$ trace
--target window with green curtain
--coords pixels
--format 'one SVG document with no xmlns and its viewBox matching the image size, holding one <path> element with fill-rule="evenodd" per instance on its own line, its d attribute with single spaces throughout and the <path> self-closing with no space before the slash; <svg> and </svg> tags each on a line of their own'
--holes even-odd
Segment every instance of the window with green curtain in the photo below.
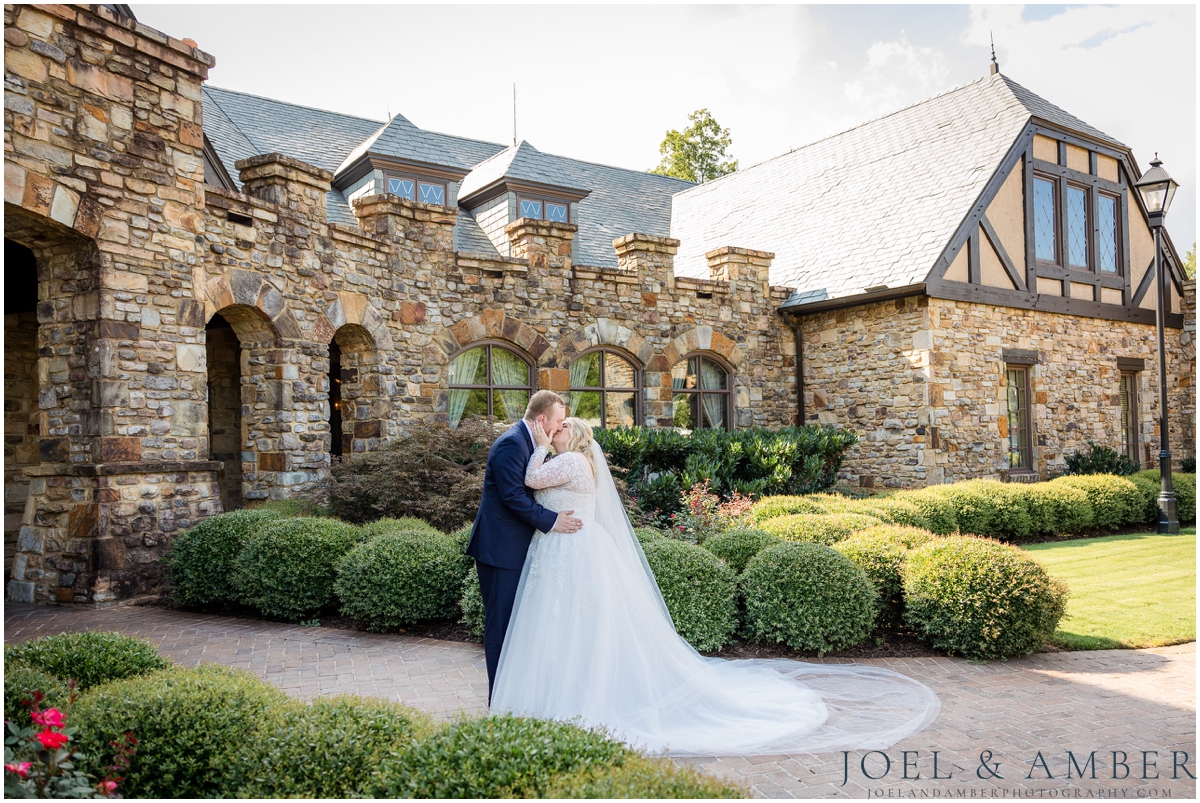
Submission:
<svg viewBox="0 0 1200 803">
<path fill-rule="evenodd" d="M 729 429 L 731 424 L 728 420 L 731 400 L 731 378 L 726 368 L 714 359 L 700 355 L 693 355 L 679 362 L 672 368 L 673 418 L 674 426 L 684 429 L 711 428 Z"/>
<path fill-rule="evenodd" d="M 568 394 L 570 415 L 583 419 L 595 427 L 633 426 L 640 423 L 640 413 L 637 402 L 640 391 L 640 373 L 633 364 L 618 353 L 610 350 L 597 350 L 582 355 L 569 365 L 570 390 Z"/>
<path fill-rule="evenodd" d="M 515 352 L 495 344 L 483 344 L 463 351 L 451 360 L 448 375 L 449 402 L 448 407 L 448 424 L 454 429 L 464 417 L 479 416 L 514 422 L 522 418 L 532 391 L 532 371 L 528 362 Z"/>
</svg>

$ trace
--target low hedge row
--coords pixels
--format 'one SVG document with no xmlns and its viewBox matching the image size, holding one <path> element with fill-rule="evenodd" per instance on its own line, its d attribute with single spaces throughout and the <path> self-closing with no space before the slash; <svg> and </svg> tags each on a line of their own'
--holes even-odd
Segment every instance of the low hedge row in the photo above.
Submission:
<svg viewBox="0 0 1200 803">
<path fill-rule="evenodd" d="M 122 676 L 130 667 L 144 664 L 146 641 L 124 638 L 105 642 L 110 649 L 90 661 L 96 676 L 118 678 L 86 690 L 68 714 L 83 771 L 100 776 L 114 759 L 112 743 L 132 731 L 138 747 L 120 785 L 122 796 L 133 798 L 195 798 L 514 797 L 746 797 L 747 790 L 662 759 L 641 755 L 603 733 L 564 723 L 506 716 L 463 719 L 439 727 L 425 713 L 386 700 L 345 696 L 299 703 L 246 671 L 213 665 L 158 669 L 139 676 Z M 6 666 L 5 712 L 38 689 L 46 695 L 46 705 L 62 705 L 67 691 L 63 679 L 16 661 Z M 70 641 L 56 635 L 30 643 L 26 655 L 59 654 Z"/>
</svg>

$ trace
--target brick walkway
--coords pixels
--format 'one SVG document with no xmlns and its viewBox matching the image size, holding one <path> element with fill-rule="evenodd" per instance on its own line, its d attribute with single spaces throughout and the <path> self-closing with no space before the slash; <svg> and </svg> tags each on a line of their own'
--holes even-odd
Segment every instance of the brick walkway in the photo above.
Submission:
<svg viewBox="0 0 1200 803">
<path fill-rule="evenodd" d="M 1181 768 L 1172 780 L 1172 751 L 1187 752 L 1186 770 L 1196 774 L 1195 643 L 1166 648 L 1042 654 L 1006 662 L 977 663 L 947 658 L 880 659 L 863 662 L 889 667 L 925 682 L 939 694 L 944 708 L 933 726 L 886 751 L 892 770 L 878 781 L 864 778 L 861 753 L 849 754 L 850 780 L 843 786 L 843 754 L 691 759 L 709 772 L 749 783 L 757 795 L 768 797 L 1147 797 L 1194 798 L 1197 784 Z M 5 609 L 5 643 L 72 630 L 116 630 L 148 638 L 178 664 L 218 663 L 246 668 L 299 698 L 351 692 L 390 698 L 426 710 L 440 718 L 485 711 L 486 678 L 481 647 L 469 644 L 270 623 L 149 608 L 67 609 L 8 604 Z M 1096 781 L 1075 771 L 1068 781 L 1068 749 L 1085 768 L 1088 755 L 1095 750 Z M 885 757 L 866 755 L 866 773 L 883 776 Z M 1000 762 L 998 780 L 980 769 L 980 756 Z M 1114 776 L 1113 750 L 1127 755 L 1128 778 L 1118 763 Z M 1027 779 L 1039 750 L 1052 778 L 1038 765 Z M 933 751 L 938 751 L 938 779 L 933 779 Z M 904 749 L 907 753 L 909 780 L 904 780 Z M 1143 772 L 1143 751 L 1151 751 Z"/>
</svg>

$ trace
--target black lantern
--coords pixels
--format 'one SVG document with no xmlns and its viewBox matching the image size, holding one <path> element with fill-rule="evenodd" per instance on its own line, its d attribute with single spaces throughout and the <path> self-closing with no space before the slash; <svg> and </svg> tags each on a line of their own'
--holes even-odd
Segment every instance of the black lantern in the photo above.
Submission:
<svg viewBox="0 0 1200 803">
<path fill-rule="evenodd" d="M 1151 225 L 1160 225 L 1171 204 L 1176 191 L 1179 186 L 1161 166 L 1162 162 L 1156 157 L 1151 163 L 1151 168 L 1135 185 L 1141 196 L 1151 219 Z"/>
</svg>

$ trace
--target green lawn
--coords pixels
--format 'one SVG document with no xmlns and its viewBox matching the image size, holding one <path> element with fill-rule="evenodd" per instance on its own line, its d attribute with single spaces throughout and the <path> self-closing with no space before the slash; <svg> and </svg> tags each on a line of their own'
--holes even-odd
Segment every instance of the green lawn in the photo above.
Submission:
<svg viewBox="0 0 1200 803">
<path fill-rule="evenodd" d="M 1195 641 L 1196 627 L 1196 527 L 1189 527 L 1179 536 L 1162 536 L 1154 534 L 1131 534 L 1030 545 L 1026 549 L 1055 577 L 1065 582 L 1070 589 L 1067 612 L 1054 635 L 1053 642 L 1067 649 L 1083 650 L 1159 646 Z"/>
</svg>

